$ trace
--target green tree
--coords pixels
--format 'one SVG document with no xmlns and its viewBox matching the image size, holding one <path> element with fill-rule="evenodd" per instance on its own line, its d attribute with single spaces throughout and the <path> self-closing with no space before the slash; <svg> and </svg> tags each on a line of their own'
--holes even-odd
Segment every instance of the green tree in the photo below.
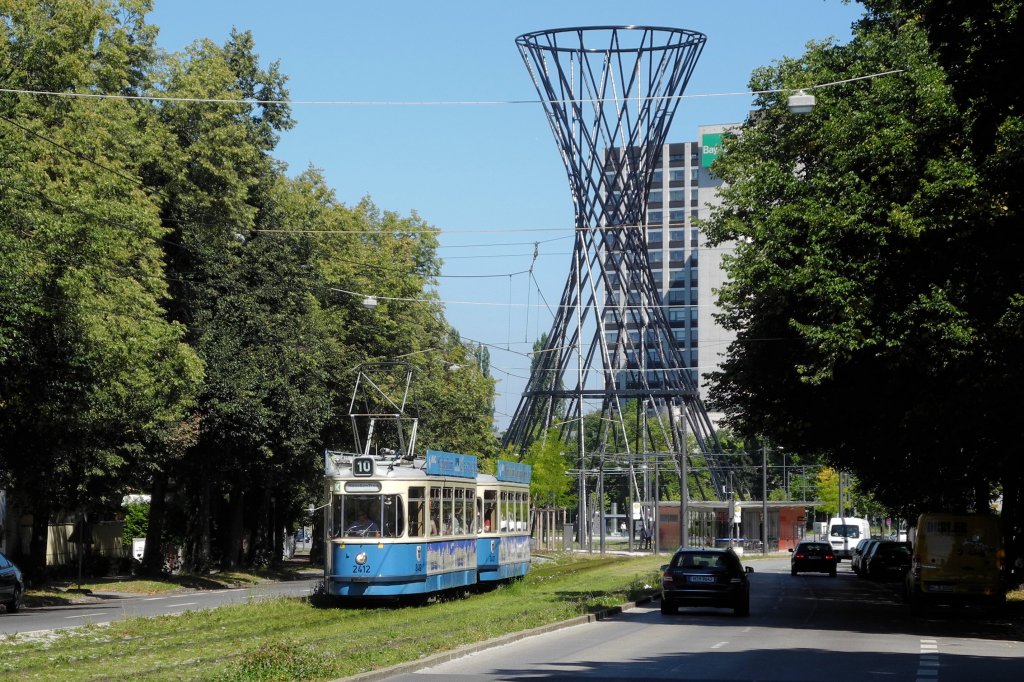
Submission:
<svg viewBox="0 0 1024 682">
<path fill-rule="evenodd" d="M 118 505 L 125 486 L 138 485 L 140 473 L 191 406 L 202 371 L 201 363 L 184 343 L 184 328 L 164 318 L 167 289 L 162 275 L 161 232 L 153 196 L 140 185 L 138 152 L 145 144 L 143 132 L 152 120 L 147 106 L 119 100 L 47 100 L 41 97 L 6 95 L 0 101 L 0 159 L 0 274 L 0 434 L 0 463 L 15 506 L 34 518 L 28 567 L 35 574 L 44 567 L 48 522 L 57 515 Z M 0 32 L 0 63 L 7 87 L 81 92 L 94 91 L 142 94 L 154 59 L 153 29 L 141 19 L 150 4 L 140 1 L 98 3 L 68 0 L 50 3 L 4 3 Z"/>
<path fill-rule="evenodd" d="M 549 430 L 547 437 L 531 443 L 523 462 L 532 466 L 531 495 L 534 506 L 551 508 L 570 506 L 576 504 L 576 497 L 572 490 L 574 481 L 566 472 L 572 467 L 570 446 L 558 437 L 558 427 Z"/>
<path fill-rule="evenodd" d="M 1024 4 L 1019 0 L 971 3 L 948 0 L 866 0 L 865 27 L 880 26 L 900 31 L 917 26 L 925 33 L 930 51 L 942 69 L 952 97 L 965 123 L 955 137 L 960 160 L 972 169 L 970 204 L 950 214 L 958 255 L 955 265 L 963 284 L 966 313 L 977 341 L 971 346 L 973 394 L 961 394 L 967 412 L 957 415 L 958 422 L 974 431 L 973 449 L 984 453 L 990 480 L 998 482 L 1004 538 L 1009 539 L 1006 565 L 1014 570 L 1013 583 L 1024 580 L 1018 560 L 1024 553 L 1024 492 L 1016 448 L 1021 439 L 1021 428 L 1014 409 L 1024 397 L 1024 384 L 1019 359 L 1024 348 L 1024 303 L 1021 260 L 1021 227 L 1024 192 L 1018 177 L 1024 158 L 1024 95 L 1018 87 L 1009 87 L 1024 67 L 1020 47 L 1024 34 Z M 985 513 L 991 496 L 977 485 L 977 496 L 970 506 Z"/>
<path fill-rule="evenodd" d="M 975 230 L 991 207 L 964 146 L 965 120 L 919 25 L 870 22 L 860 25 L 849 45 L 814 44 L 804 56 L 756 71 L 751 84 L 757 91 L 799 87 L 902 67 L 904 72 L 881 78 L 853 81 L 817 91 L 818 107 L 804 118 L 787 113 L 781 93 L 761 95 L 758 112 L 730 142 L 713 170 L 726 181 L 722 204 L 706 227 L 715 243 L 736 242 L 734 254 L 726 261 L 730 282 L 721 290 L 722 322 L 737 333 L 721 372 L 713 378 L 718 399 L 740 432 L 763 434 L 786 451 L 821 455 L 832 465 L 856 472 L 860 482 L 888 507 L 901 511 L 930 505 L 971 508 L 988 495 L 1001 474 L 980 424 L 991 424 L 993 434 L 1005 429 L 991 420 L 1007 396 L 989 389 L 987 363 L 1000 326 L 1015 303 L 1006 293 L 1019 287 L 1019 274 L 994 296 L 981 258 L 991 242 Z"/>
</svg>

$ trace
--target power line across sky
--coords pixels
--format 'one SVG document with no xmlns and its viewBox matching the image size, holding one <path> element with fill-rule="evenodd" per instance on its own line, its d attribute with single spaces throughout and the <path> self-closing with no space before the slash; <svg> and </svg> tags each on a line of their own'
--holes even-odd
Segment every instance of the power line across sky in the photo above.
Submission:
<svg viewBox="0 0 1024 682">
<path fill-rule="evenodd" d="M 537 93 L 514 43 L 516 36 L 533 31 L 572 26 L 646 25 L 676 27 L 704 32 L 709 37 L 686 92 L 695 94 L 747 92 L 751 70 L 782 58 L 800 56 L 809 40 L 846 41 L 863 8 L 836 0 L 648 0 L 626 4 L 618 0 L 523 0 L 513 3 L 448 0 L 432 3 L 409 0 L 374 3 L 310 0 L 286 5 L 268 0 L 157 0 L 149 20 L 160 28 L 159 45 L 169 51 L 179 51 L 201 37 L 223 44 L 232 29 L 251 30 L 263 65 L 278 61 L 288 81 L 288 99 L 378 102 L 537 102 Z M 515 372 L 494 371 L 499 393 L 495 406 L 497 427 L 506 426 L 525 385 L 522 353 L 551 323 L 543 301 L 557 303 L 568 271 L 571 241 L 544 244 L 535 260 L 531 246 L 493 248 L 488 242 L 530 242 L 560 236 L 551 226 L 574 226 L 573 203 L 564 168 L 540 105 L 526 106 L 294 106 L 295 128 L 284 133 L 276 153 L 295 175 L 311 166 L 319 168 L 342 201 L 352 205 L 368 195 L 381 209 L 417 214 L 438 229 L 445 275 L 510 274 L 532 269 L 529 277 L 441 277 L 438 294 L 442 300 L 506 302 L 503 306 L 447 305 L 446 316 L 465 338 L 493 340 L 492 364 Z M 751 97 L 684 98 L 669 134 L 669 143 L 696 140 L 698 125 L 741 122 L 749 112 Z"/>
</svg>

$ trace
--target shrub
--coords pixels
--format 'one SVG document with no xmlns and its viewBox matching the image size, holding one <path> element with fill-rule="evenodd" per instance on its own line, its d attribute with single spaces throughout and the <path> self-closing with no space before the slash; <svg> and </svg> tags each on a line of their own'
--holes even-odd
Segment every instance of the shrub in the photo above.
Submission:
<svg viewBox="0 0 1024 682">
<path fill-rule="evenodd" d="M 123 546 L 131 550 L 133 539 L 147 536 L 150 505 L 147 503 L 129 503 L 125 509 L 124 527 L 122 533 Z"/>
</svg>

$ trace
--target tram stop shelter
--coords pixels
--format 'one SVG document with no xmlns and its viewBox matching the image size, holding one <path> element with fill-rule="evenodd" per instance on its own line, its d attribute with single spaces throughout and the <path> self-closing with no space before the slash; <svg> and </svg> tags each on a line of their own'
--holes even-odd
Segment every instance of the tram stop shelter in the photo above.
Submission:
<svg viewBox="0 0 1024 682">
<path fill-rule="evenodd" d="M 762 528 L 765 505 L 762 501 L 692 501 L 688 501 L 688 544 L 692 547 L 715 547 L 732 546 L 739 552 L 762 552 Z M 769 552 L 783 551 L 794 548 L 806 535 L 808 514 L 813 515 L 814 502 L 768 501 L 767 506 L 767 539 Z M 680 501 L 661 501 L 658 506 L 657 535 L 660 548 L 674 548 L 680 545 Z M 730 510 L 734 513 L 730 522 Z"/>
</svg>

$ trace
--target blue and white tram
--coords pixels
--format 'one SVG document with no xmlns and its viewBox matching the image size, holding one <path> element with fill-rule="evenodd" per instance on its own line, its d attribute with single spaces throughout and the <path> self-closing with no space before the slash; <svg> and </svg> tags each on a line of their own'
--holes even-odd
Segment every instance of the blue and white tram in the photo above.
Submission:
<svg viewBox="0 0 1024 682">
<path fill-rule="evenodd" d="M 501 581 L 523 576 L 528 572 L 531 560 L 530 549 L 529 486 L 531 475 L 531 466 L 512 462 L 498 461 L 496 476 L 478 475 L 477 492 L 478 514 L 481 518 L 477 546 L 478 576 L 482 583 Z"/>
<path fill-rule="evenodd" d="M 489 581 L 526 574 L 529 564 L 529 532 L 527 525 L 529 467 L 517 465 L 499 468 L 500 476 L 479 475 L 475 456 L 427 450 L 425 460 L 412 461 L 389 457 L 328 452 L 325 456 L 327 504 L 325 510 L 325 586 L 327 594 L 339 597 L 385 599 L 422 595 L 475 585 L 478 581 L 478 552 L 494 547 L 497 562 L 484 558 Z M 486 498 L 498 501 L 494 509 L 487 508 Z M 494 513 L 489 526 L 484 509 Z M 486 535 L 485 528 L 499 529 Z M 502 476 L 519 480 L 501 481 Z"/>
</svg>

